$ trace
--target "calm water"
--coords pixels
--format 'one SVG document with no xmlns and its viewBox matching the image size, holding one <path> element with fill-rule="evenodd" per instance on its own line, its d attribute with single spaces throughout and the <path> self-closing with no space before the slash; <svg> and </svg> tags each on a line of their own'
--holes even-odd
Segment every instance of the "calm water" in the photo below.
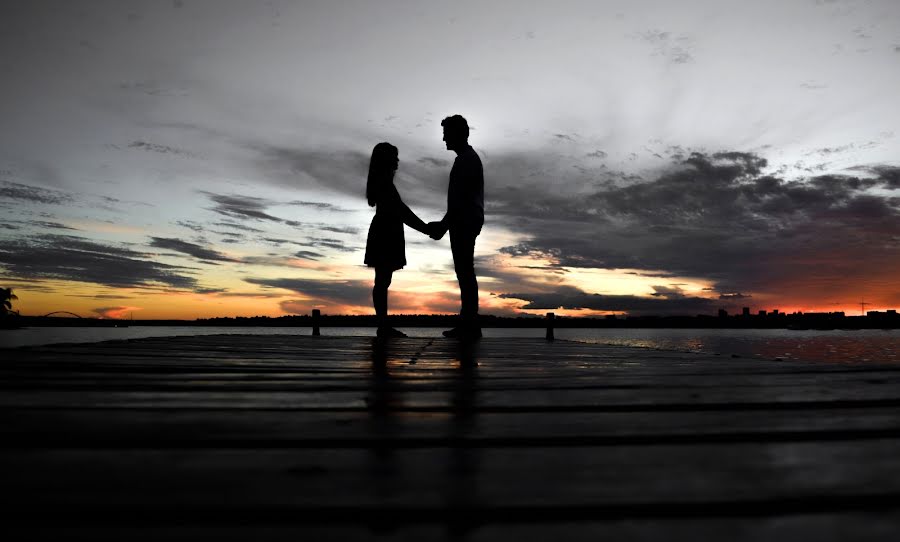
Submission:
<svg viewBox="0 0 900 542">
<path fill-rule="evenodd" d="M 900 362 L 900 330 L 808 331 L 773 330 L 671 329 L 556 329 L 556 338 L 577 341 L 667 350 L 702 352 L 769 359 L 800 360 L 851 363 L 880 362 Z M 310 335 L 310 328 L 198 327 L 149 327 L 137 326 L 125 328 L 30 328 L 18 330 L 0 330 L 0 347 L 9 347 L 61 343 L 77 343 L 152 337 L 224 334 L 286 335 Z M 544 329 L 488 329 L 483 330 L 486 337 L 544 337 Z M 322 328 L 323 335 L 344 336 L 374 336 L 375 328 Z M 400 328 L 412 337 L 439 337 L 443 328 Z"/>
</svg>

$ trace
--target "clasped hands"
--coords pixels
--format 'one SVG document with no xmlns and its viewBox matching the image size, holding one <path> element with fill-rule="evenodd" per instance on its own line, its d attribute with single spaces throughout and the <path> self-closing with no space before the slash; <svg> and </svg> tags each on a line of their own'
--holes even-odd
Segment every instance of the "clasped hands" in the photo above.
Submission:
<svg viewBox="0 0 900 542">
<path fill-rule="evenodd" d="M 440 240 L 444 236 L 447 231 L 447 229 L 442 222 L 438 221 L 427 223 L 427 228 L 425 232 L 428 236 L 435 240 Z"/>
</svg>

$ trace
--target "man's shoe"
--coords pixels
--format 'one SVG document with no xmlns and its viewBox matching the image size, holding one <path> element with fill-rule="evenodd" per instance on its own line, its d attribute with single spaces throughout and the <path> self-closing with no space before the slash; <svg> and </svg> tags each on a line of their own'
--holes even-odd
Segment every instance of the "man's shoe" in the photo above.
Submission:
<svg viewBox="0 0 900 542">
<path fill-rule="evenodd" d="M 377 331 L 377 336 L 383 338 L 403 338 L 408 336 L 400 331 L 393 328 L 385 327 L 380 327 Z"/>
</svg>

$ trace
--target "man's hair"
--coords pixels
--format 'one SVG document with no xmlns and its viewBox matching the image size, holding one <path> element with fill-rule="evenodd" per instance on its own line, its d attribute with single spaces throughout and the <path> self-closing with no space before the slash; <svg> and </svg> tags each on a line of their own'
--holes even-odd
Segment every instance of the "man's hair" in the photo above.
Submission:
<svg viewBox="0 0 900 542">
<path fill-rule="evenodd" d="M 441 124 L 446 130 L 452 134 L 461 136 L 465 139 L 468 139 L 469 133 L 469 127 L 465 118 L 458 114 L 444 118 Z"/>
</svg>

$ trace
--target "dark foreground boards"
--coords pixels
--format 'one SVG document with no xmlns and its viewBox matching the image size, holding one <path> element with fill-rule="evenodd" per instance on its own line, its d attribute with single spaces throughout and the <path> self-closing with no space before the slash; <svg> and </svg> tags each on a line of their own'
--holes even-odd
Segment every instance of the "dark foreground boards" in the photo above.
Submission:
<svg viewBox="0 0 900 542">
<path fill-rule="evenodd" d="M 900 367 L 874 364 L 849 366 L 756 360 L 529 339 L 483 339 L 467 346 L 446 338 L 375 341 L 369 338 L 219 335 L 41 347 L 0 351 L 1 512 L 4 528 L 20 536 L 61 535 L 114 540 L 198 539 L 497 540 L 896 540 L 900 522 Z"/>
</svg>

